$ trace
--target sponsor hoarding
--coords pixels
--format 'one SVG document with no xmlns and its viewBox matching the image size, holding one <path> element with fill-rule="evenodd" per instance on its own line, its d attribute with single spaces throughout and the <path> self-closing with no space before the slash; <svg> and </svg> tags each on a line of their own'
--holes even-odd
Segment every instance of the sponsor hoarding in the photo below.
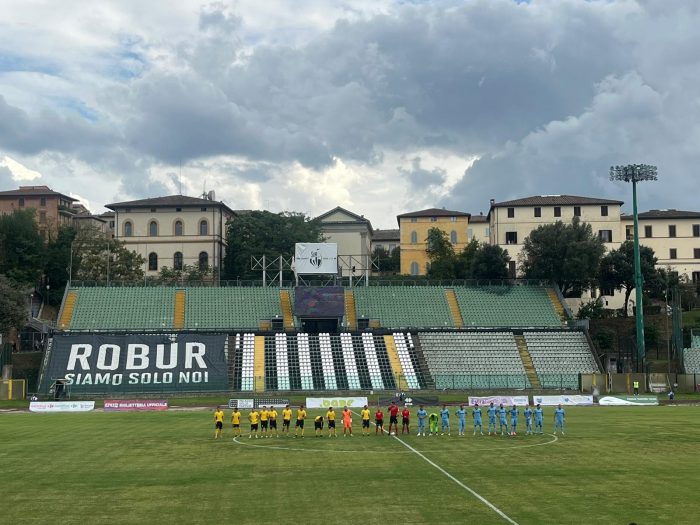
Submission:
<svg viewBox="0 0 700 525">
<path fill-rule="evenodd" d="M 529 403 L 528 396 L 470 396 L 467 403 L 471 406 L 478 402 L 479 405 L 487 405 L 493 402 L 495 406 L 500 404 L 507 405 L 512 405 L 525 406 Z"/>
<path fill-rule="evenodd" d="M 348 406 L 349 408 L 356 407 L 361 407 L 368 404 L 367 397 L 338 397 L 314 398 L 306 397 L 306 404 L 307 408 L 326 408 L 331 406 L 336 407 L 341 407 Z"/>
<path fill-rule="evenodd" d="M 602 406 L 654 406 L 659 404 L 657 396 L 605 396 L 598 399 L 598 404 Z"/>
<path fill-rule="evenodd" d="M 337 243 L 295 243 L 295 254 L 294 269 L 296 274 L 337 274 L 338 269 L 337 264 Z"/>
<path fill-rule="evenodd" d="M 168 409 L 168 400 L 135 400 L 104 400 L 104 411 L 108 412 L 117 411 L 121 412 L 130 411 L 163 411 Z"/>
<path fill-rule="evenodd" d="M 230 399 L 228 405 L 229 408 L 250 409 L 254 408 L 254 399 Z"/>
<path fill-rule="evenodd" d="M 32 401 L 29 406 L 29 410 L 33 412 L 85 412 L 94 410 L 95 406 L 95 401 L 62 401 L 46 402 Z"/>
<path fill-rule="evenodd" d="M 589 406 L 593 405 L 593 395 L 551 395 L 549 396 L 533 396 L 533 404 L 539 404 L 543 406 L 555 406 L 559 405 L 576 406 Z"/>
<path fill-rule="evenodd" d="M 44 371 L 44 376 L 51 379 L 65 378 L 72 394 L 142 392 L 174 392 L 224 390 L 229 389 L 224 349 L 227 336 L 222 334 L 59 334 L 55 336 L 49 362 Z"/>
</svg>

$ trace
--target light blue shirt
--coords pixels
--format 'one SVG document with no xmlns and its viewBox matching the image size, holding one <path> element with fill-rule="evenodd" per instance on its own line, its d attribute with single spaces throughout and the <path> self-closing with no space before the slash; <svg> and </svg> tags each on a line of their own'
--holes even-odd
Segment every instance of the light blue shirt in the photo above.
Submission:
<svg viewBox="0 0 700 525">
<path fill-rule="evenodd" d="M 440 410 L 440 414 L 442 418 L 442 420 L 448 420 L 449 418 L 449 411 L 447 408 L 443 408 L 445 409 Z"/>
<path fill-rule="evenodd" d="M 490 420 L 495 420 L 497 411 L 497 408 L 495 407 L 489 407 L 487 411 Z"/>
<path fill-rule="evenodd" d="M 564 409 L 562 408 L 559 408 L 555 409 L 555 417 L 557 421 L 563 421 L 565 413 Z"/>
<path fill-rule="evenodd" d="M 501 420 L 504 421 L 506 420 L 506 416 L 507 412 L 505 408 L 499 408 L 498 411 L 499 415 Z"/>
<path fill-rule="evenodd" d="M 530 421 L 532 418 L 532 414 L 533 414 L 532 410 L 528 407 L 524 412 L 524 415 L 527 421 Z"/>
<path fill-rule="evenodd" d="M 417 412 L 417 417 L 418 415 L 419 420 L 424 420 L 427 416 L 427 411 L 423 409 L 419 409 Z"/>
<path fill-rule="evenodd" d="M 456 415 L 459 417 L 460 421 L 464 421 L 466 417 L 466 410 L 462 409 L 457 409 L 456 411 Z"/>
<path fill-rule="evenodd" d="M 517 421 L 519 412 L 520 411 L 516 408 L 518 407 L 512 407 L 509 411 L 511 418 L 512 421 Z"/>
<path fill-rule="evenodd" d="M 534 412 L 535 412 L 535 420 L 541 422 L 543 417 L 543 409 L 541 408 L 536 408 Z"/>
<path fill-rule="evenodd" d="M 480 421 L 481 419 L 482 414 L 481 412 L 481 408 L 477 407 L 476 406 L 473 410 L 473 417 L 475 421 Z"/>
</svg>

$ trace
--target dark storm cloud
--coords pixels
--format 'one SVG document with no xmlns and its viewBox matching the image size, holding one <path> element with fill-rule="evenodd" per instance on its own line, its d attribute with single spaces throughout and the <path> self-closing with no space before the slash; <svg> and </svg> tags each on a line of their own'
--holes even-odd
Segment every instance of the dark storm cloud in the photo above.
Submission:
<svg viewBox="0 0 700 525">
<path fill-rule="evenodd" d="M 445 170 L 440 168 L 435 168 L 431 170 L 427 170 L 421 167 L 421 157 L 416 157 L 411 160 L 411 169 L 400 168 L 398 169 L 399 173 L 407 179 L 414 188 L 423 188 L 429 186 L 441 185 L 445 180 L 447 174 Z"/>
</svg>

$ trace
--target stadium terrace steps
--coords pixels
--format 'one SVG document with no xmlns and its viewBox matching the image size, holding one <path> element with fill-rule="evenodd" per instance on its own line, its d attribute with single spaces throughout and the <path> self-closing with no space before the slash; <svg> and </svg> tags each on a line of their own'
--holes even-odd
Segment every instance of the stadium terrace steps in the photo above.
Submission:
<svg viewBox="0 0 700 525">
<path fill-rule="evenodd" d="M 561 319 L 554 309 L 545 287 L 516 285 L 515 286 L 455 287 L 455 292 L 465 327 L 561 327 Z"/>
<path fill-rule="evenodd" d="M 279 289 L 274 288 L 250 287 L 187 287 L 186 321 L 185 329 L 259 329 L 261 321 L 268 321 L 274 318 L 283 318 Z"/>
<path fill-rule="evenodd" d="M 393 335 L 385 335 L 384 340 L 385 346 L 394 376 L 399 379 L 398 380 L 397 388 L 402 391 L 410 388 L 404 376 L 404 372 L 399 357 Z"/>
<path fill-rule="evenodd" d="M 464 326 L 464 325 L 460 310 L 456 295 L 454 289 L 446 289 L 445 292 L 448 303 L 453 320 L 454 326 L 460 328 Z"/>
<path fill-rule="evenodd" d="M 255 336 L 254 343 L 254 382 L 255 386 L 254 391 L 259 392 L 264 391 L 265 387 L 265 336 Z"/>
<path fill-rule="evenodd" d="M 685 372 L 689 374 L 700 374 L 700 348 L 685 348 L 684 351 L 684 362 Z"/>
<path fill-rule="evenodd" d="M 185 290 L 177 290 L 175 294 L 175 310 L 174 315 L 173 328 L 178 329 L 184 328 L 185 320 L 185 314 L 186 294 Z"/>
<path fill-rule="evenodd" d="M 529 381 L 533 388 L 541 388 L 540 382 L 534 367 L 531 356 L 530 356 L 524 336 L 520 335 L 515 335 L 515 341 Z"/>
<path fill-rule="evenodd" d="M 70 327 L 76 303 L 78 296 L 78 292 L 71 290 L 67 294 L 60 316 L 59 321 L 59 328 L 64 330 Z"/>
<path fill-rule="evenodd" d="M 357 317 L 355 304 L 355 300 L 353 290 L 347 289 L 344 294 L 345 298 L 345 318 L 347 326 L 349 330 L 357 330 Z"/>
<path fill-rule="evenodd" d="M 579 387 L 579 375 L 599 372 L 595 359 L 591 351 L 586 335 L 582 332 L 555 331 L 551 332 L 527 332 L 523 333 L 534 366 L 543 388 L 567 388 L 574 389 Z"/>
<path fill-rule="evenodd" d="M 379 321 L 380 326 L 389 328 L 430 327 L 454 327 L 444 287 L 431 286 L 381 287 L 371 286 L 369 287 L 356 287 L 354 291 L 356 310 L 359 317 Z"/>
<path fill-rule="evenodd" d="M 565 309 L 555 289 L 551 288 L 547 288 L 547 293 L 553 305 L 555 310 L 559 316 L 563 324 L 566 324 L 568 320 L 568 317 Z"/>
<path fill-rule="evenodd" d="M 291 331 L 295 329 L 294 317 L 292 307 L 289 290 L 283 289 L 280 292 L 280 298 L 281 308 L 283 316 L 283 320 L 284 330 Z"/>
</svg>

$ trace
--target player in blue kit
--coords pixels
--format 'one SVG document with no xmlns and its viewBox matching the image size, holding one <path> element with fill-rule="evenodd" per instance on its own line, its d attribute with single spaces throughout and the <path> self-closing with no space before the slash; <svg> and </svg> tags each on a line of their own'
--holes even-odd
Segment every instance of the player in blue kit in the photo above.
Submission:
<svg viewBox="0 0 700 525">
<path fill-rule="evenodd" d="M 466 411 L 463 405 L 460 405 L 460 408 L 455 412 L 458 418 L 459 428 L 459 436 L 465 436 L 466 420 Z"/>
<path fill-rule="evenodd" d="M 444 435 L 446 429 L 449 437 L 451 434 L 451 429 L 449 419 L 449 411 L 444 404 L 443 407 L 440 411 L 441 421 L 441 435 Z"/>
<path fill-rule="evenodd" d="M 472 414 L 474 426 L 473 435 L 476 435 L 477 429 L 478 428 L 481 436 L 483 434 L 482 419 L 481 409 L 476 402 L 472 411 Z M 495 426 L 495 420 L 494 422 L 494 428 Z"/>
<path fill-rule="evenodd" d="M 557 428 L 561 430 L 561 434 L 564 435 L 565 416 L 565 412 L 560 403 L 555 410 L 554 419 L 554 436 L 557 432 Z"/>
<path fill-rule="evenodd" d="M 509 432 L 506 415 L 507 415 L 507 411 L 501 403 L 498 410 L 499 418 L 499 424 L 500 430 L 502 437 L 504 434 L 504 427 L 506 434 Z"/>
<path fill-rule="evenodd" d="M 519 411 L 515 403 L 509 411 L 511 423 L 510 432 L 510 436 L 516 436 L 517 427 L 519 414 Z"/>
<path fill-rule="evenodd" d="M 421 436 L 425 437 L 425 431 L 427 412 L 421 404 L 417 412 L 418 424 L 418 432 L 417 436 Z"/>
<path fill-rule="evenodd" d="M 543 410 L 538 403 L 534 411 L 535 415 L 535 433 L 543 434 Z M 538 431 L 539 428 L 539 433 Z"/>
<path fill-rule="evenodd" d="M 488 435 L 491 435 L 492 430 L 494 435 L 496 433 L 496 420 L 497 408 L 495 407 L 493 402 L 491 402 L 489 408 L 487 409 L 488 419 Z"/>
<path fill-rule="evenodd" d="M 525 422 L 526 426 L 526 435 L 531 435 L 532 433 L 532 420 L 533 412 L 529 404 L 528 404 L 525 410 L 524 411 Z"/>
</svg>

